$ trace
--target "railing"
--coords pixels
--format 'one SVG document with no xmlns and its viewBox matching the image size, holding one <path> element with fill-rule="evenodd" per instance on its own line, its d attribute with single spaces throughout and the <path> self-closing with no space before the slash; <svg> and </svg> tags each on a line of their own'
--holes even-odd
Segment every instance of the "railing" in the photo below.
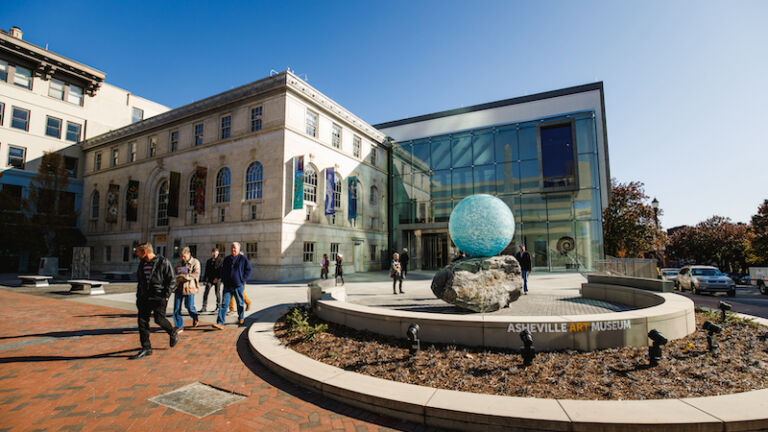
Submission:
<svg viewBox="0 0 768 432">
<path fill-rule="evenodd" d="M 653 259 L 619 258 L 607 258 L 609 259 L 595 260 L 594 265 L 595 269 L 595 273 L 613 275 L 639 277 L 657 279 L 658 277 L 657 261 Z"/>
</svg>

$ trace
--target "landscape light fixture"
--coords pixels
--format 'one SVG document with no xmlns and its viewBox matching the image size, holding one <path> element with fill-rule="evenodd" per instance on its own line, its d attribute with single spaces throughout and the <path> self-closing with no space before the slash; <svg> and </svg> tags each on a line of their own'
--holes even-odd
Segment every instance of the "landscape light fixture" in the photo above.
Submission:
<svg viewBox="0 0 768 432">
<path fill-rule="evenodd" d="M 707 338 L 708 348 L 711 353 L 715 353 L 719 350 L 719 346 L 715 334 L 721 333 L 722 327 L 707 320 L 702 327 L 708 334 Z"/>
<path fill-rule="evenodd" d="M 533 340 L 531 332 L 527 329 L 519 334 L 524 346 L 521 351 L 523 360 L 523 365 L 528 366 L 532 365 L 536 352 L 533 346 Z"/>
<path fill-rule="evenodd" d="M 410 342 L 409 352 L 411 356 L 415 355 L 420 349 L 420 340 L 418 336 L 420 329 L 419 325 L 415 323 L 411 323 L 409 327 L 406 334 L 407 337 Z"/>
<path fill-rule="evenodd" d="M 668 339 L 664 337 L 662 333 L 655 329 L 652 329 L 648 334 L 648 338 L 652 340 L 652 344 L 649 348 L 649 360 L 650 366 L 654 367 L 657 366 L 662 358 L 662 346 L 668 343 Z"/>
<path fill-rule="evenodd" d="M 720 301 L 718 306 L 722 313 L 721 320 L 722 323 L 725 323 L 726 319 L 726 313 L 732 309 L 732 305 L 728 303 L 721 301 Z"/>
</svg>

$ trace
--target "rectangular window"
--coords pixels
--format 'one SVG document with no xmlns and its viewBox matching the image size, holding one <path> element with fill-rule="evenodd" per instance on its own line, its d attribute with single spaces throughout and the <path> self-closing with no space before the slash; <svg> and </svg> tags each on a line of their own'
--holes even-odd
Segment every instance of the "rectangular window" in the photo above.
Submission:
<svg viewBox="0 0 768 432">
<path fill-rule="evenodd" d="M 369 246 L 370 250 L 370 259 L 371 261 L 375 261 L 376 259 L 376 245 L 371 245 Z"/>
<path fill-rule="evenodd" d="M 250 219 L 252 220 L 256 220 L 257 218 L 257 206 L 256 204 L 252 204 L 250 207 Z"/>
<path fill-rule="evenodd" d="M 341 128 L 339 125 L 333 124 L 332 131 L 332 144 L 334 148 L 341 148 Z"/>
<path fill-rule="evenodd" d="M 62 119 L 60 119 L 48 116 L 47 119 L 46 131 L 46 135 L 52 137 L 59 139 L 61 138 Z"/>
<path fill-rule="evenodd" d="M 129 144 L 129 162 L 133 162 L 136 160 L 137 146 L 136 142 L 133 142 Z"/>
<path fill-rule="evenodd" d="M 8 76 L 8 64 L 5 60 L 0 60 L 0 81 L 5 82 L 7 82 Z"/>
<path fill-rule="evenodd" d="M 0 103 L 0 126 L 2 126 L 4 122 L 4 110 L 5 104 L 1 102 Z"/>
<path fill-rule="evenodd" d="M 16 168 L 20 169 L 24 169 L 26 153 L 26 149 L 23 147 L 14 146 L 10 145 L 9 148 L 7 165 Z"/>
<path fill-rule="evenodd" d="M 576 178 L 576 152 L 571 123 L 547 125 L 539 127 L 541 149 L 541 161 L 543 184 L 543 189 L 568 189 L 577 187 Z"/>
<path fill-rule="evenodd" d="M 318 118 L 318 114 L 312 111 L 308 110 L 306 112 L 306 133 L 311 136 L 316 138 L 317 134 Z"/>
<path fill-rule="evenodd" d="M 262 129 L 262 113 L 263 111 L 262 106 L 251 108 L 251 131 L 253 132 L 258 131 Z"/>
<path fill-rule="evenodd" d="M 361 138 L 358 136 L 354 136 L 353 139 L 353 156 L 357 158 L 360 158 L 361 152 Z"/>
<path fill-rule="evenodd" d="M 148 157 L 154 157 L 157 153 L 157 138 L 155 137 L 150 137 L 148 143 Z"/>
<path fill-rule="evenodd" d="M 119 151 L 117 147 L 111 149 L 111 155 L 110 166 L 113 167 L 117 166 L 119 161 Z"/>
<path fill-rule="evenodd" d="M 65 99 L 64 98 L 64 94 L 65 82 L 55 79 L 51 79 L 49 85 L 49 89 L 48 96 L 61 100 Z"/>
<path fill-rule="evenodd" d="M 133 107 L 132 110 L 132 114 L 131 123 L 133 123 L 138 122 L 143 120 L 144 112 L 143 110 L 139 108 Z"/>
<path fill-rule="evenodd" d="M 29 130 L 29 125 L 30 111 L 21 108 L 13 107 L 12 114 L 12 118 L 11 127 L 27 131 Z"/>
<path fill-rule="evenodd" d="M 219 222 L 225 222 L 225 218 L 226 214 L 225 208 L 219 208 Z"/>
<path fill-rule="evenodd" d="M 15 85 L 29 89 L 31 89 L 32 83 L 32 75 L 29 69 L 18 66 L 15 67 L 14 83 Z"/>
<path fill-rule="evenodd" d="M 370 157 L 370 163 L 375 166 L 377 163 L 377 149 L 374 147 L 372 147 Z"/>
<path fill-rule="evenodd" d="M 106 262 L 110 262 L 111 260 L 111 246 L 105 246 L 104 251 L 104 261 Z"/>
<path fill-rule="evenodd" d="M 123 246 L 122 249 L 122 261 L 125 262 L 129 262 L 130 258 L 130 251 L 129 246 Z"/>
<path fill-rule="evenodd" d="M 231 135 L 231 119 L 232 119 L 231 115 L 228 115 L 221 118 L 221 139 L 229 138 Z"/>
<path fill-rule="evenodd" d="M 202 145 L 203 143 L 204 124 L 203 123 L 199 123 L 194 126 L 194 145 L 197 146 Z"/>
<path fill-rule="evenodd" d="M 170 131 L 169 144 L 169 150 L 170 152 L 174 152 L 176 151 L 178 147 L 178 143 L 179 133 L 178 131 L 172 131 L 171 133 Z"/>
<path fill-rule="evenodd" d="M 97 171 L 101 169 L 101 157 L 102 159 L 101 153 L 95 153 L 94 158 L 94 171 Z"/>
<path fill-rule="evenodd" d="M 339 253 L 340 245 L 339 243 L 331 243 L 330 246 L 330 258 L 331 260 L 335 260 L 337 254 Z"/>
<path fill-rule="evenodd" d="M 303 262 L 314 262 L 314 248 L 315 244 L 312 242 L 304 242 L 303 251 Z"/>
<path fill-rule="evenodd" d="M 82 105 L 83 101 L 83 88 L 69 84 L 69 90 L 67 96 L 67 101 L 74 104 L 78 105 Z"/>
<path fill-rule="evenodd" d="M 257 242 L 253 242 L 251 243 L 246 243 L 246 255 L 249 260 L 254 260 L 257 258 L 258 254 L 258 244 Z"/>
<path fill-rule="evenodd" d="M 64 156 L 64 161 L 65 169 L 71 177 L 77 177 L 78 158 L 72 157 Z"/>
<path fill-rule="evenodd" d="M 80 141 L 81 131 L 81 125 L 76 123 L 68 122 L 67 123 L 66 140 L 74 142 Z"/>
</svg>

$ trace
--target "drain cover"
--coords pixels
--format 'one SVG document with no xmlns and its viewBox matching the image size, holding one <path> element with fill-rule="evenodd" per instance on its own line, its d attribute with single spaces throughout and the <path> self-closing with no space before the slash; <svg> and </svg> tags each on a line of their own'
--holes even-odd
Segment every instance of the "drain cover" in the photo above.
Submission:
<svg viewBox="0 0 768 432">
<path fill-rule="evenodd" d="M 239 401 L 245 398 L 245 396 L 221 390 L 202 383 L 197 382 L 150 399 L 149 400 L 158 404 L 201 418 L 205 417 L 215 412 Z"/>
</svg>

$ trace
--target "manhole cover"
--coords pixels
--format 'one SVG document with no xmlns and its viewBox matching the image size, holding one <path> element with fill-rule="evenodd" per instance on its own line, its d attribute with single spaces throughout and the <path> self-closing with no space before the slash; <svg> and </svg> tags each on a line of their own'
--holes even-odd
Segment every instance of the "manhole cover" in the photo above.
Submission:
<svg viewBox="0 0 768 432">
<path fill-rule="evenodd" d="M 227 392 L 208 385 L 197 382 L 155 397 L 148 400 L 200 418 L 205 417 L 215 412 L 239 401 L 245 398 L 245 396 L 234 393 Z"/>
</svg>

